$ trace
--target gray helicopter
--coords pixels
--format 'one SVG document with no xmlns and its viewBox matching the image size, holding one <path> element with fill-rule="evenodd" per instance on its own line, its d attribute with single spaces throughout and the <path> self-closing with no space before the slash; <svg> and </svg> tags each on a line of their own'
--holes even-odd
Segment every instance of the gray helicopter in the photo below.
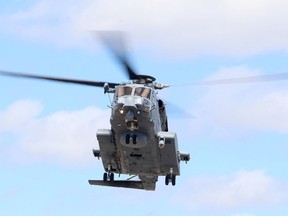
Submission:
<svg viewBox="0 0 288 216">
<path fill-rule="evenodd" d="M 167 86 L 155 83 L 155 78 L 149 76 L 139 75 L 133 74 L 133 76 L 138 76 L 133 78 L 131 83 L 124 83 L 111 88 L 106 83 L 105 92 L 114 92 L 114 97 L 111 106 L 112 111 L 110 121 L 111 125 L 111 129 L 98 129 L 97 134 L 100 150 L 93 150 L 95 157 L 101 157 L 105 171 L 103 177 L 103 181 L 95 180 L 90 180 L 89 183 L 93 185 L 98 185 L 135 188 L 149 190 L 155 190 L 155 186 L 159 176 L 165 176 L 165 184 L 167 185 L 171 182 L 174 187 L 176 180 L 176 176 L 180 174 L 180 170 L 179 161 L 190 161 L 190 155 L 186 153 L 179 153 L 176 132 L 168 132 L 168 122 L 164 102 L 156 96 L 156 91 Z M 140 181 L 114 181 L 114 173 L 121 174 L 128 174 L 134 176 L 139 176 Z"/>
<path fill-rule="evenodd" d="M 186 153 L 180 153 L 178 149 L 177 137 L 175 132 L 169 132 L 166 111 L 164 102 L 156 96 L 156 91 L 164 88 L 168 86 L 155 83 L 155 78 L 150 76 L 141 75 L 137 75 L 137 78 L 133 78 L 131 83 L 121 84 L 112 89 L 106 87 L 106 91 L 115 93 L 112 104 L 112 112 L 110 120 L 111 125 L 111 129 L 101 129 L 97 131 L 97 137 L 99 144 L 100 150 L 93 150 L 95 157 L 102 157 L 103 165 L 106 171 L 103 177 L 103 181 L 90 180 L 89 183 L 95 185 L 121 186 L 149 190 L 155 190 L 155 185 L 159 176 L 165 176 L 165 184 L 167 185 L 171 182 L 174 187 L 176 180 L 176 176 L 180 174 L 180 170 L 179 161 L 190 161 L 190 155 Z M 140 181 L 114 181 L 114 173 L 134 175 L 139 177 Z"/>
<path fill-rule="evenodd" d="M 141 189 L 154 191 L 159 176 L 165 176 L 165 184 L 169 186 L 170 182 L 174 186 L 176 183 L 176 176 L 180 176 L 180 161 L 188 162 L 190 159 L 190 153 L 181 153 L 178 148 L 177 136 L 175 132 L 168 131 L 168 120 L 165 107 L 165 103 L 157 96 L 157 91 L 164 89 L 167 85 L 156 83 L 154 77 L 146 75 L 139 75 L 132 67 L 123 48 L 120 48 L 122 43 L 121 38 L 117 37 L 110 38 L 111 34 L 102 38 L 102 40 L 119 63 L 124 67 L 125 71 L 129 78 L 129 82 L 122 83 L 100 82 L 62 78 L 4 71 L 0 71 L 0 75 L 62 82 L 99 87 L 103 88 L 105 93 L 114 94 L 111 106 L 111 116 L 110 118 L 111 128 L 107 129 L 98 129 L 96 134 L 99 145 L 99 149 L 93 149 L 94 156 L 102 159 L 103 166 L 105 171 L 102 180 L 89 180 L 90 185 L 95 185 Z M 115 180 L 114 174 L 126 174 L 131 176 L 126 180 Z M 131 180 L 138 176 L 139 180 Z"/>
</svg>

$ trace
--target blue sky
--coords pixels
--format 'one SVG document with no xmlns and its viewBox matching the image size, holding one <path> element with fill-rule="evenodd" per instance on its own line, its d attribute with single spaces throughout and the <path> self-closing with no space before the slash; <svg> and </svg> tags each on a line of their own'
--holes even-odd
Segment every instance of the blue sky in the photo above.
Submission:
<svg viewBox="0 0 288 216">
<path fill-rule="evenodd" d="M 126 77 L 107 52 L 91 34 L 91 30 L 122 30 L 127 32 L 129 52 L 139 73 L 154 75 L 158 82 L 171 84 L 171 88 L 161 91 L 159 95 L 189 113 L 193 118 L 179 118 L 170 110 L 169 129 L 177 132 L 180 150 L 190 152 L 193 159 L 187 164 L 181 164 L 181 174 L 175 187 L 165 187 L 163 178 L 159 178 L 156 192 L 151 192 L 90 186 L 86 180 L 102 178 L 102 163 L 93 157 L 91 149 L 97 147 L 95 133 L 98 128 L 109 128 L 109 99 L 102 89 L 4 77 L 0 77 L 0 168 L 1 172 L 0 189 L 0 212 L 4 215 L 82 215 L 100 214 L 137 215 L 169 214 L 207 216 L 246 216 L 287 215 L 288 189 L 288 177 L 287 170 L 288 98 L 287 81 L 215 86 L 194 86 L 186 84 L 212 79 L 282 73 L 288 71 L 287 52 L 288 48 L 287 3 L 283 0 L 206 1 L 192 0 L 166 1 L 156 0 L 151 3 L 144 1 L 89 0 L 75 1 L 38 0 L 24 1 L 11 0 L 0 3 L 0 69 L 56 76 L 117 82 L 126 81 Z"/>
</svg>

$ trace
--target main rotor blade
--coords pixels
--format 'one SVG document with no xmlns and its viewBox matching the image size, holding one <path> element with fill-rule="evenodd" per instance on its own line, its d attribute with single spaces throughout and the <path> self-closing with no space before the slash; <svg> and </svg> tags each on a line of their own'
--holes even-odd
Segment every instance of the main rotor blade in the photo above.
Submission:
<svg viewBox="0 0 288 216">
<path fill-rule="evenodd" d="M 109 87 L 113 88 L 120 84 L 115 83 L 103 82 L 92 81 L 84 80 L 73 79 L 56 77 L 44 76 L 35 75 L 31 74 L 21 73 L 4 71 L 0 71 L 0 75 L 7 76 L 17 77 L 21 78 L 25 78 L 38 79 L 52 81 L 60 82 L 77 84 L 82 85 L 92 86 L 97 87 L 104 87 L 104 83 L 108 83 Z"/>
<path fill-rule="evenodd" d="M 174 103 L 173 103 L 169 101 L 165 100 L 166 107 L 165 105 L 167 112 L 168 110 L 169 116 L 169 118 L 184 119 L 184 118 L 187 119 L 191 119 L 196 117 L 194 116 L 193 116 L 189 113 Z"/>
<path fill-rule="evenodd" d="M 260 75 L 259 75 L 243 77 L 236 78 L 218 79 L 203 81 L 198 82 L 191 84 L 194 85 L 214 85 L 233 84 L 249 83 L 258 82 L 263 82 L 274 81 L 287 80 L 288 78 L 288 73 L 280 73 L 276 74 Z"/>
<path fill-rule="evenodd" d="M 125 40 L 124 42 L 125 37 L 124 33 L 119 31 L 94 31 L 95 35 L 97 36 L 113 55 L 116 59 L 123 67 L 129 78 L 131 80 L 139 79 L 138 75 L 131 65 L 128 60 L 126 47 Z"/>
</svg>

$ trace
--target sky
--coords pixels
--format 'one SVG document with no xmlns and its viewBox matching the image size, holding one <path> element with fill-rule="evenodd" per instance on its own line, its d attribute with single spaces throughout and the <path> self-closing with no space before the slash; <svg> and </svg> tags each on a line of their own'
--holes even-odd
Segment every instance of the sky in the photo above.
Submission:
<svg viewBox="0 0 288 216">
<path fill-rule="evenodd" d="M 126 32 L 127 46 L 131 61 L 140 74 L 148 74 L 157 78 L 157 82 L 172 85 L 158 94 L 167 102 L 169 130 L 177 133 L 179 150 L 190 153 L 193 159 L 187 164 L 181 162 L 181 174 L 177 179 L 176 186 L 165 186 L 163 177 L 159 177 L 156 190 L 151 192 L 128 189 L 90 186 L 87 179 L 101 179 L 104 172 L 101 161 L 93 157 L 92 149 L 97 148 L 96 129 L 109 128 L 110 100 L 101 88 L 97 88 L 40 81 L 0 77 L 0 215 L 54 215 L 131 215 L 144 216 L 148 215 L 165 214 L 208 216 L 286 216 L 288 209 L 288 171 L 287 166 L 288 136 L 288 80 L 224 85 L 191 85 L 196 82 L 209 80 L 275 74 L 288 72 L 288 26 L 287 1 L 281 0 L 218 0 L 155 0 L 151 3 L 143 0 L 61 0 L 10 0 L 0 2 L 0 70 L 112 82 L 122 82 L 128 79 L 109 53 L 94 36 L 92 31 L 117 30 Z M 179 115 L 170 103 L 185 111 L 190 117 Z M 120 179 L 129 178 L 121 175 Z"/>
</svg>

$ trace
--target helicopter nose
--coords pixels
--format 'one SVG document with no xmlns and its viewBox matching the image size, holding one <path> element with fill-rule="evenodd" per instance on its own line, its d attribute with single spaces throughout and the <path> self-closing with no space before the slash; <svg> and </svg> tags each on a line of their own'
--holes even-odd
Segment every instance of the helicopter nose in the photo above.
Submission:
<svg viewBox="0 0 288 216">
<path fill-rule="evenodd" d="M 125 112 L 126 113 L 130 112 L 130 113 L 132 112 L 133 113 L 137 110 L 137 106 L 143 102 L 141 101 L 137 98 L 133 97 L 130 96 L 130 97 L 123 98 L 125 99 L 122 101 L 123 105 L 122 107 Z M 129 114 L 129 115 L 133 115 L 131 114 Z"/>
<path fill-rule="evenodd" d="M 143 107 L 143 99 L 139 97 L 135 97 L 131 96 L 130 97 L 120 98 L 118 100 L 118 106 L 120 110 L 120 113 L 125 115 L 125 119 L 128 121 L 132 121 L 132 120 L 136 119 L 136 115 L 138 115 L 142 113 Z"/>
<path fill-rule="evenodd" d="M 136 104 L 141 103 L 142 103 L 141 99 L 139 100 L 140 99 L 132 96 L 128 96 L 130 97 L 126 97 L 124 101 L 124 107 L 136 107 Z"/>
</svg>

